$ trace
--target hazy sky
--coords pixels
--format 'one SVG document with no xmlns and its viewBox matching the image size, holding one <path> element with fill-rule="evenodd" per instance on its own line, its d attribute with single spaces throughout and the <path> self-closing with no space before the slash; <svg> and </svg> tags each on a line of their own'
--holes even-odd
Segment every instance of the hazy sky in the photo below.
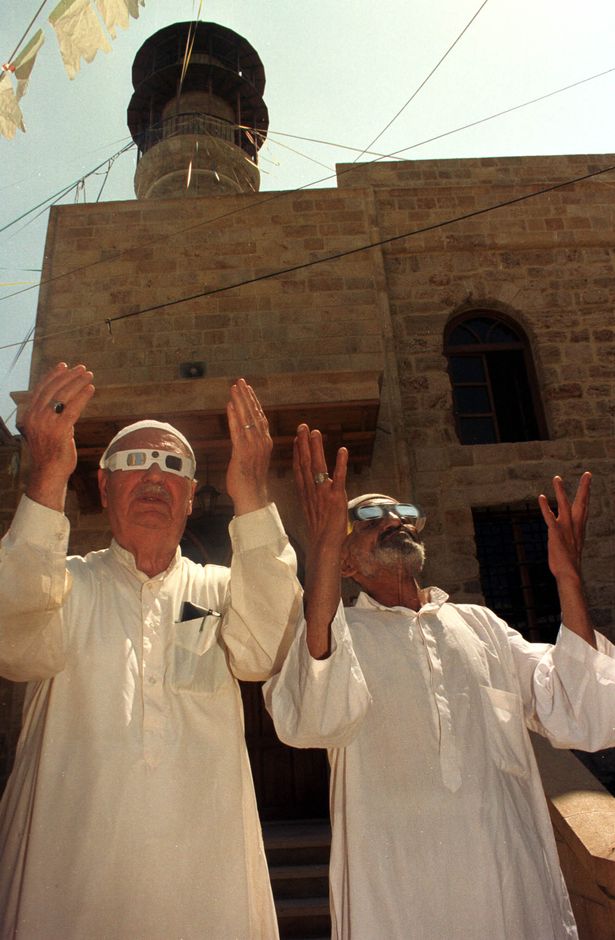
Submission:
<svg viewBox="0 0 615 940">
<path fill-rule="evenodd" d="M 406 103 L 478 10 L 478 16 L 440 67 L 372 148 L 382 155 L 408 147 L 407 159 L 536 154 L 615 153 L 615 1 L 607 0 L 486 0 L 447 0 L 204 0 L 200 19 L 223 24 L 244 36 L 258 52 L 266 70 L 265 99 L 270 115 L 270 139 L 261 152 L 261 190 L 284 190 L 306 185 L 333 174 L 336 162 L 352 162 Z M 0 229 L 81 177 L 129 142 L 125 113 L 132 91 L 130 72 L 136 51 L 151 34 L 171 23 L 195 18 L 200 4 L 191 0 L 149 0 L 126 31 L 119 29 L 110 54 L 99 53 L 91 64 L 84 63 L 74 82 L 67 78 L 47 16 L 58 0 L 49 0 L 33 28 L 44 27 L 46 38 L 21 105 L 28 131 L 11 141 L 0 138 Z M 38 211 L 0 232 L 0 346 L 22 341 L 35 321 L 38 287 L 11 298 L 6 296 L 38 282 L 49 211 Z M 0 0 L 0 62 L 6 61 L 42 0 Z M 10 391 L 28 388 L 30 345 L 10 372 L 15 348 L 0 349 L 0 414 L 12 428 Z M 101 199 L 132 199 L 135 149 L 113 163 Z M 523 109 L 429 143 L 421 142 L 605 71 L 610 73 Z M 85 201 L 95 201 L 105 177 L 97 174 L 85 180 Z M 74 191 L 61 201 L 75 202 Z M 317 186 L 335 185 L 333 178 Z"/>
</svg>

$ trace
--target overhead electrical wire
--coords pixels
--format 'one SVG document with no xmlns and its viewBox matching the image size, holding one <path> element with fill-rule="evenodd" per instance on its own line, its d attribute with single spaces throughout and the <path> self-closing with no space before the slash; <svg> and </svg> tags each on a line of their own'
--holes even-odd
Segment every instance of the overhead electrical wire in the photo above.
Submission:
<svg viewBox="0 0 615 940">
<path fill-rule="evenodd" d="M 36 205 L 4 225 L 0 227 L 0 234 L 7 230 L 29 215 L 42 207 L 46 207 L 48 203 L 58 200 L 70 192 L 89 176 L 95 173 L 105 166 L 111 161 L 114 162 L 116 158 L 135 146 L 132 140 L 127 144 L 114 154 L 106 159 L 91 170 Z"/>
<path fill-rule="evenodd" d="M 325 164 L 308 155 L 301 152 L 290 146 L 279 141 L 272 141 L 273 144 L 297 155 L 302 157 L 307 160 L 327 170 L 331 170 L 330 165 Z"/>
<path fill-rule="evenodd" d="M 487 4 L 488 0 L 483 0 L 481 5 L 471 18 L 466 25 L 433 68 L 415 90 L 405 103 L 389 121 L 385 126 L 367 146 L 355 159 L 354 163 L 373 146 L 418 95 L 452 51 Z"/>
<path fill-rule="evenodd" d="M 17 363 L 19 359 L 32 337 L 35 329 L 35 324 L 32 325 L 25 338 L 21 342 L 17 351 L 7 371 L 7 376 L 10 374 Z"/>
<path fill-rule="evenodd" d="M 447 219 L 415 229 L 318 258 L 218 287 L 202 291 L 173 300 L 101 320 L 97 324 L 102 327 L 106 326 L 111 331 L 112 324 L 161 309 L 172 307 L 196 299 L 201 299 L 319 265 L 335 261 L 348 256 L 397 242 L 411 237 L 429 232 L 539 197 L 571 185 L 584 182 L 615 170 L 615 164 L 515 197 Z M 89 323 L 38 336 L 39 341 L 50 339 L 91 328 L 96 323 Z M 22 343 L 13 343 L 0 346 L 0 350 L 17 347 Z"/>
<path fill-rule="evenodd" d="M 20 49 L 34 23 L 42 11 L 48 0 L 43 0 L 43 1 L 27 27 L 24 33 L 11 54 L 7 59 L 7 63 L 12 63 Z"/>
<path fill-rule="evenodd" d="M 615 66 L 606 70 L 584 78 L 534 98 L 492 114 L 425 139 L 386 155 L 379 154 L 373 161 L 364 162 L 359 166 L 364 167 L 381 160 L 396 157 L 403 159 L 400 155 L 408 151 L 444 138 L 514 112 L 547 99 L 554 96 L 615 72 Z M 269 131 L 268 136 L 282 136 L 298 140 L 336 147 L 341 149 L 354 150 L 359 149 L 347 145 L 320 139 L 308 138 L 302 136 L 279 131 Z M 342 172 L 341 176 L 355 168 L 354 164 Z M 365 154 L 371 152 L 366 150 Z"/>
</svg>

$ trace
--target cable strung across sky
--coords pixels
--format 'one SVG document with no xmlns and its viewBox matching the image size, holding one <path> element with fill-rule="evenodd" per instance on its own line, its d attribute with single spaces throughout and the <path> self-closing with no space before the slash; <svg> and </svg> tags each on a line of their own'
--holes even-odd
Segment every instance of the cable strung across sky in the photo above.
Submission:
<svg viewBox="0 0 615 940">
<path fill-rule="evenodd" d="M 615 170 L 615 164 L 576 177 L 479 209 L 416 229 L 348 249 L 251 278 L 181 297 L 148 307 L 104 319 L 97 322 L 112 332 L 112 324 L 159 310 L 171 307 L 197 299 L 201 299 L 312 267 L 341 259 L 357 253 L 369 250 L 432 231 L 547 194 L 568 186 L 587 181 Z M 72 333 L 91 328 L 93 324 L 86 324 L 36 337 L 39 341 Z M 0 345 L 0 350 L 21 346 L 22 342 Z"/>
</svg>

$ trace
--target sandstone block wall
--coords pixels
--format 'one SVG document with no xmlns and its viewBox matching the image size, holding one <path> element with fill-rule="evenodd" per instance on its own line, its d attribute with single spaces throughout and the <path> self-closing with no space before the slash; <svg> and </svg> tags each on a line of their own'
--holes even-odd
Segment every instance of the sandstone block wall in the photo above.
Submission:
<svg viewBox="0 0 615 940">
<path fill-rule="evenodd" d="M 569 156 L 408 162 L 338 167 L 338 189 L 58 207 L 51 212 L 34 353 L 33 379 L 59 358 L 89 363 L 100 385 L 176 380 L 181 361 L 205 361 L 207 376 L 247 376 L 258 387 L 258 376 L 306 371 L 380 369 L 383 376 L 380 417 L 371 468 L 349 478 L 350 493 L 383 489 L 421 501 L 428 513 L 428 578 L 464 601 L 482 599 L 471 509 L 532 504 L 558 472 L 572 485 L 586 467 L 595 473 L 586 554 L 587 587 L 598 625 L 613 637 L 615 602 L 612 575 L 615 550 L 612 497 L 615 275 L 612 244 L 615 215 L 615 190 L 611 173 L 582 181 L 504 207 L 508 201 L 587 174 L 615 162 L 611 156 Z M 451 317 L 479 306 L 508 314 L 529 338 L 548 430 L 547 440 L 497 445 L 460 445 L 456 436 L 443 336 Z M 75 506 L 74 544 L 81 549 L 106 537 L 100 520 L 80 518 Z M 274 494 L 286 508 L 289 528 L 302 533 L 288 474 L 274 481 Z M 378 243 L 377 247 L 307 267 L 298 267 L 330 255 Z M 155 311 L 107 325 L 106 319 L 161 304 Z M 206 290 L 217 291 L 210 296 L 173 303 Z M 238 288 L 231 286 L 255 277 L 262 279 Z M 273 278 L 266 275 L 289 268 L 296 268 Z"/>
<path fill-rule="evenodd" d="M 373 187 L 379 231 L 383 239 L 427 229 L 383 246 L 383 259 L 397 361 L 405 437 L 411 457 L 412 492 L 429 510 L 430 575 L 457 596 L 480 600 L 471 508 L 532 503 L 557 472 L 573 485 L 584 468 L 593 471 L 592 511 L 587 543 L 586 568 L 590 598 L 598 624 L 613 636 L 615 538 L 613 532 L 613 465 L 615 365 L 615 261 L 611 243 L 615 226 L 615 180 L 612 172 L 449 224 L 450 220 L 516 199 L 549 186 L 586 175 L 615 162 L 609 155 L 483 159 L 377 164 L 348 172 L 345 166 L 338 168 L 340 187 Z M 529 339 L 548 428 L 548 440 L 496 445 L 459 445 L 453 419 L 451 387 L 443 354 L 444 329 L 453 316 L 481 307 L 509 315 L 522 327 Z"/>
<path fill-rule="evenodd" d="M 59 357 L 86 358 L 102 383 L 115 384 L 179 378 L 179 362 L 195 359 L 207 361 L 207 375 L 265 374 L 313 369 L 374 369 L 374 357 L 381 357 L 382 343 L 374 310 L 382 285 L 369 254 L 361 254 L 329 264 L 306 268 L 229 291 L 226 287 L 316 259 L 320 254 L 346 249 L 370 236 L 369 206 L 362 193 L 329 191 L 311 194 L 269 194 L 60 207 L 52 210 L 43 279 L 49 281 L 41 295 L 35 352 L 34 377 Z M 161 304 L 160 310 L 114 324 L 110 336 L 105 319 Z M 176 300 L 210 290 L 219 292 L 175 305 Z"/>
</svg>

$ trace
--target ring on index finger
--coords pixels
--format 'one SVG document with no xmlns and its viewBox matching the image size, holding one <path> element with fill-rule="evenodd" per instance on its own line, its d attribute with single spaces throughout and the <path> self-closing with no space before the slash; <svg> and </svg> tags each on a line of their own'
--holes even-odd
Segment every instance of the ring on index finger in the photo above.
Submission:
<svg viewBox="0 0 615 940">
<path fill-rule="evenodd" d="M 314 474 L 314 484 L 319 485 L 325 482 L 329 479 L 328 473 L 324 472 L 318 472 Z"/>
</svg>

